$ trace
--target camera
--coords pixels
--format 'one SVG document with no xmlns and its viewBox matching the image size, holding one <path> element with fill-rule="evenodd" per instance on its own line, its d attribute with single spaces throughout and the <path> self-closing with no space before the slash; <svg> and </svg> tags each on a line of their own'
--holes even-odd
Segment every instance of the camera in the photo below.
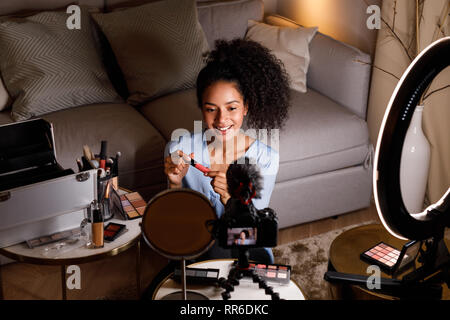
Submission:
<svg viewBox="0 0 450 320">
<path fill-rule="evenodd" d="M 256 209 L 252 202 L 252 199 L 259 199 L 262 188 L 262 178 L 256 165 L 251 164 L 250 159 L 246 157 L 237 160 L 230 165 L 226 173 L 227 177 L 228 191 L 231 196 L 225 207 L 225 211 L 221 218 L 216 222 L 215 231 L 219 246 L 226 248 L 237 248 L 275 247 L 277 244 L 278 230 L 278 219 L 274 210 L 270 208 L 266 208 L 261 210 Z"/>
</svg>

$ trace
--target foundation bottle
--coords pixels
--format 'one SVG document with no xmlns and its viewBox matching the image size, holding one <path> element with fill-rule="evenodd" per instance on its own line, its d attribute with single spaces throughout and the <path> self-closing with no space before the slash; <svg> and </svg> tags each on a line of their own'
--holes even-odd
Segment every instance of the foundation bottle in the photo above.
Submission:
<svg viewBox="0 0 450 320">
<path fill-rule="evenodd" d="M 94 248 L 102 248 L 104 245 L 104 221 L 102 213 L 99 204 L 97 200 L 94 200 L 91 206 L 92 218 L 92 244 Z"/>
</svg>

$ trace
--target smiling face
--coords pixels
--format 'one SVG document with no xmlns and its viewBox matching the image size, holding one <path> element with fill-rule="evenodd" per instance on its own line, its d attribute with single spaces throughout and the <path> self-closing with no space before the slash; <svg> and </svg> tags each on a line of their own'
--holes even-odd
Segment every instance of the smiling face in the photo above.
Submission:
<svg viewBox="0 0 450 320">
<path fill-rule="evenodd" d="M 219 81 L 212 84 L 204 91 L 202 99 L 202 110 L 203 118 L 207 128 L 208 129 L 214 130 L 215 136 L 223 141 L 228 140 L 239 134 L 239 131 L 243 122 L 244 116 L 247 115 L 248 109 L 244 104 L 244 100 L 235 83 L 223 81 Z"/>
</svg>

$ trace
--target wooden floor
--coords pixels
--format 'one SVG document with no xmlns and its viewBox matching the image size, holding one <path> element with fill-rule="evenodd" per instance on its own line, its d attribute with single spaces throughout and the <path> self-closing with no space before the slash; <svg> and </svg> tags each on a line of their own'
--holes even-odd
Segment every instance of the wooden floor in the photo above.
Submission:
<svg viewBox="0 0 450 320">
<path fill-rule="evenodd" d="M 80 265 L 81 273 L 81 289 L 67 290 L 67 299 L 102 299 L 106 297 L 120 297 L 127 296 L 133 299 L 138 297 L 136 290 L 136 249 L 132 248 L 117 256 L 98 261 Z M 60 299 L 62 295 L 60 266 L 44 266 L 21 263 L 12 263 L 1 267 L 0 281 L 3 280 L 3 293 L 4 299 L 13 299 L 17 300 L 28 299 Z M 351 225 L 371 221 L 379 221 L 374 203 L 369 208 L 330 218 L 301 225 L 280 230 L 278 242 L 280 245 Z M 141 291 L 145 289 L 158 272 L 164 267 L 167 261 L 142 243 L 141 248 Z"/>
</svg>

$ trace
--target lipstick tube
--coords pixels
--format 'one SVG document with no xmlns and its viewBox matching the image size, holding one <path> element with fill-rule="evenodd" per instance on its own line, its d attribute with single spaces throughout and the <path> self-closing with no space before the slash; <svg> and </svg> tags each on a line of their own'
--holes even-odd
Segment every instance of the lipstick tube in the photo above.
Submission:
<svg viewBox="0 0 450 320">
<path fill-rule="evenodd" d="M 184 162 L 189 164 L 194 167 L 200 171 L 204 173 L 207 173 L 211 171 L 210 169 L 202 165 L 187 155 L 183 153 L 182 158 L 184 161 Z M 179 157 L 177 150 L 172 154 Z"/>
</svg>

